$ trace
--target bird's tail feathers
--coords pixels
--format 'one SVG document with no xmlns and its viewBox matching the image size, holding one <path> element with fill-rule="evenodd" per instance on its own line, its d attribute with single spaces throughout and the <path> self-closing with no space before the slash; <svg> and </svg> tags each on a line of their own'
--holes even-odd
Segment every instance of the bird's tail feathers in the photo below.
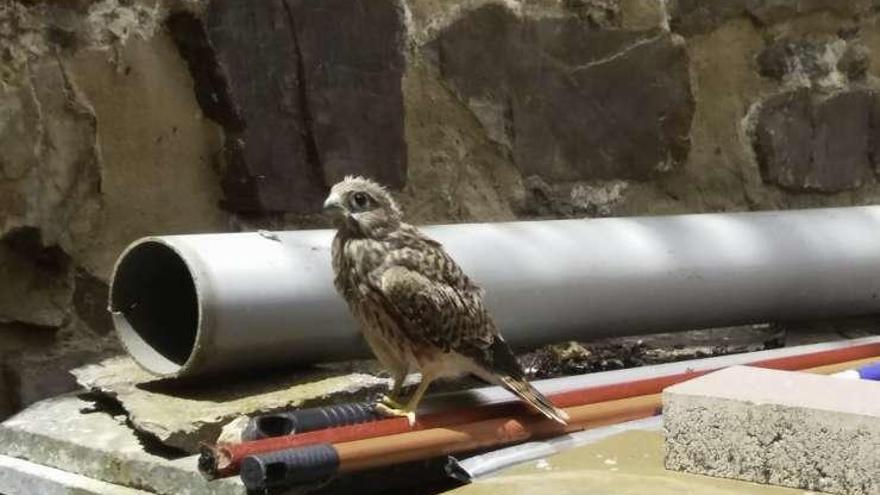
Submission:
<svg viewBox="0 0 880 495">
<path fill-rule="evenodd" d="M 533 407 L 547 417 L 557 422 L 562 425 L 568 425 L 569 415 L 563 410 L 555 406 L 549 399 L 536 389 L 524 379 L 519 379 L 509 376 L 500 377 L 503 386 Z"/>
</svg>

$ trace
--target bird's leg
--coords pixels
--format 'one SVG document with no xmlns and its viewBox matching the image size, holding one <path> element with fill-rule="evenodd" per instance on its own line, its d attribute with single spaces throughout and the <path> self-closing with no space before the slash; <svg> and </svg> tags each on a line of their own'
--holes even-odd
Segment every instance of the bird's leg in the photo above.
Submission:
<svg viewBox="0 0 880 495">
<path fill-rule="evenodd" d="M 417 388 L 409 400 L 405 408 L 407 411 L 411 411 L 414 413 L 417 409 L 418 405 L 422 399 L 424 395 L 434 378 L 431 376 L 423 376 L 422 380 Z"/>
<path fill-rule="evenodd" d="M 407 403 L 403 408 L 397 408 L 389 407 L 382 403 L 377 404 L 376 410 L 382 414 L 388 416 L 403 416 L 407 418 L 410 426 L 414 426 L 417 407 L 434 378 L 431 376 L 423 374 L 421 382 Z"/>
<path fill-rule="evenodd" d="M 394 409 L 403 409 L 404 407 L 400 401 L 400 394 L 407 375 L 407 371 L 399 371 L 394 372 L 392 389 L 388 393 L 382 396 L 379 400 L 382 404 L 389 406 Z"/>
</svg>

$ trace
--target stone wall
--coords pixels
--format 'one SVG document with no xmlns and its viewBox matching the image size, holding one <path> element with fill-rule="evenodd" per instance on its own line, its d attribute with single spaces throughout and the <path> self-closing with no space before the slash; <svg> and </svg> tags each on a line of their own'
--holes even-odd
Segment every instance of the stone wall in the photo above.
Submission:
<svg viewBox="0 0 880 495">
<path fill-rule="evenodd" d="M 56 2 L 6 0 L 0 10 L 0 416 L 74 385 L 66 369 L 117 349 L 104 308 L 112 262 L 124 245 L 143 235 L 324 225 L 316 212 L 329 185 L 350 172 L 374 176 L 398 190 L 409 219 L 417 223 L 744 210 L 874 203 L 880 195 L 876 174 L 880 165 L 880 33 L 876 0 L 744 0 L 709 2 L 694 0 L 336 0 L 116 0 Z"/>
</svg>

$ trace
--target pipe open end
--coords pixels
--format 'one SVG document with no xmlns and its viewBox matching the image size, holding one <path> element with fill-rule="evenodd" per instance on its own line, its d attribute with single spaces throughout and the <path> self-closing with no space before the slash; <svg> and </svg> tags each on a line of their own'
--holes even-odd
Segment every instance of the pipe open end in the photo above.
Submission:
<svg viewBox="0 0 880 495">
<path fill-rule="evenodd" d="M 110 308 L 117 333 L 130 355 L 143 367 L 153 373 L 164 376 L 177 375 L 193 354 L 199 325 L 199 304 L 194 279 L 185 261 L 172 247 L 158 241 L 146 240 L 133 245 L 121 257 L 114 272 L 110 295 Z"/>
</svg>

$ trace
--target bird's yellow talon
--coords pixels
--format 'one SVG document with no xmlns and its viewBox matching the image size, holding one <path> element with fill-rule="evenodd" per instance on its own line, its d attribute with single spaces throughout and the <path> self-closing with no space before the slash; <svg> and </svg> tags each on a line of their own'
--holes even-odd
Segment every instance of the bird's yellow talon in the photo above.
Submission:
<svg viewBox="0 0 880 495">
<path fill-rule="evenodd" d="M 414 426 L 416 417 L 414 411 L 401 407 L 392 407 L 387 404 L 381 402 L 376 404 L 375 409 L 380 414 L 387 417 L 406 417 L 410 427 Z"/>
</svg>

